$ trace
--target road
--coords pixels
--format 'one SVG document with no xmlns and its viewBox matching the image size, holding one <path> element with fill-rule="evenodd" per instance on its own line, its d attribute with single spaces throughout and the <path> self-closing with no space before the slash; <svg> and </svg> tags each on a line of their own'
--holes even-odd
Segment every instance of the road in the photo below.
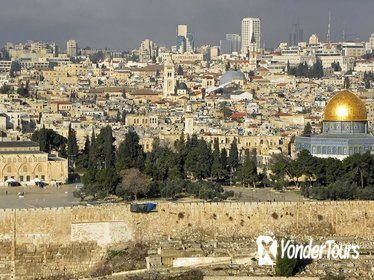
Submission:
<svg viewBox="0 0 374 280">
<path fill-rule="evenodd" d="M 0 208 L 34 208 L 57 207 L 72 206 L 80 204 L 80 199 L 73 196 L 75 185 L 64 185 L 59 188 L 48 186 L 42 189 L 37 187 L 0 187 Z M 255 188 L 257 189 L 232 186 L 230 187 L 225 187 L 225 190 L 233 190 L 236 194 L 237 197 L 240 192 L 240 197 L 237 201 L 252 202 L 264 202 L 268 201 L 285 202 L 290 202 L 305 201 L 298 191 L 277 192 L 268 188 Z M 197 199 L 189 198 L 178 200 L 180 202 L 203 201 Z M 25 194 L 23 198 L 18 195 L 19 192 L 24 192 Z M 157 202 L 164 201 L 164 199 L 153 199 Z"/>
<path fill-rule="evenodd" d="M 48 186 L 42 189 L 38 187 L 0 187 L 0 208 L 35 208 L 56 207 L 71 206 L 79 204 L 80 199 L 73 196 L 74 189 L 74 185 L 65 185 L 58 188 L 53 186 Z M 24 192 L 25 194 L 23 198 L 18 195 L 19 192 Z"/>
<path fill-rule="evenodd" d="M 299 191 L 288 190 L 284 192 L 279 192 L 269 188 L 250 188 L 234 186 L 225 187 L 226 192 L 227 191 L 231 190 L 235 192 L 237 198 L 239 193 L 240 193 L 238 201 L 253 202 L 265 202 L 269 201 L 274 202 L 272 201 L 279 202 L 300 202 L 305 201 L 303 197 Z"/>
</svg>

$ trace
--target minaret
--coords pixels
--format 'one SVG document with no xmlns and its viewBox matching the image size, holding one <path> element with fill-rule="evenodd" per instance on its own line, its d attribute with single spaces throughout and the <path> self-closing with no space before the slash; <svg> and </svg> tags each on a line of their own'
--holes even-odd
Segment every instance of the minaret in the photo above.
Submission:
<svg viewBox="0 0 374 280">
<path fill-rule="evenodd" d="M 163 97 L 166 98 L 170 95 L 174 93 L 176 84 L 175 77 L 175 70 L 174 65 L 171 61 L 167 60 L 166 59 L 164 66 L 164 76 L 163 93 Z"/>
</svg>

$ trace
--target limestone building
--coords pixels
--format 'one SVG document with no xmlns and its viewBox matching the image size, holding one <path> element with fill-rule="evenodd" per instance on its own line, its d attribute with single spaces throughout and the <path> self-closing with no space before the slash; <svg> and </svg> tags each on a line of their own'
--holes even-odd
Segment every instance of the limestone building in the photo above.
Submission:
<svg viewBox="0 0 374 280">
<path fill-rule="evenodd" d="M 257 46 L 257 49 L 260 49 L 261 37 L 261 22 L 259 18 L 244 18 L 242 21 L 241 36 L 242 50 L 242 54 L 246 55 L 249 46 L 252 40 L 252 36 L 254 35 Z"/>
<path fill-rule="evenodd" d="M 360 98 L 350 91 L 345 90 L 336 94 L 328 103 L 325 109 L 324 113 L 322 133 L 318 135 L 304 136 L 296 137 L 295 141 L 296 151 L 300 151 L 304 149 L 310 151 L 313 156 L 324 158 L 332 158 L 343 159 L 354 154 L 362 154 L 368 151 L 373 151 L 374 147 L 374 136 L 368 133 L 368 126 L 366 106 Z"/>
<path fill-rule="evenodd" d="M 4 183 L 11 178 L 22 184 L 30 182 L 37 178 L 49 183 L 58 182 L 65 183 L 68 177 L 68 164 L 67 160 L 62 158 L 49 156 L 48 153 L 40 151 L 38 143 L 30 141 L 5 141 L 0 143 L 0 183 Z"/>
<path fill-rule="evenodd" d="M 77 56 L 78 52 L 78 45 L 76 41 L 74 40 L 68 40 L 67 43 L 67 51 L 66 51 L 68 56 L 70 57 L 74 57 Z"/>
</svg>

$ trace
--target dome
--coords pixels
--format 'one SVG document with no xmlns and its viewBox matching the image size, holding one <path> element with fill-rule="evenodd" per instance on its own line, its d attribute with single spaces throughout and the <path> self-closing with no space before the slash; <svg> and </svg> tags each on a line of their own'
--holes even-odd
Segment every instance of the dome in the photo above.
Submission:
<svg viewBox="0 0 374 280">
<path fill-rule="evenodd" d="M 230 70 L 226 72 L 225 72 L 223 76 L 220 79 L 220 85 L 228 83 L 234 81 L 245 81 L 246 79 L 244 75 L 241 71 L 236 71 Z"/>
<path fill-rule="evenodd" d="M 183 82 L 181 84 L 180 82 L 177 86 L 177 90 L 188 90 L 188 89 L 187 85 Z"/>
<path fill-rule="evenodd" d="M 345 90 L 338 93 L 330 99 L 325 109 L 324 116 L 324 121 L 367 121 L 367 113 L 365 105 L 363 101 L 357 96 L 353 93 L 347 90 Z"/>
</svg>

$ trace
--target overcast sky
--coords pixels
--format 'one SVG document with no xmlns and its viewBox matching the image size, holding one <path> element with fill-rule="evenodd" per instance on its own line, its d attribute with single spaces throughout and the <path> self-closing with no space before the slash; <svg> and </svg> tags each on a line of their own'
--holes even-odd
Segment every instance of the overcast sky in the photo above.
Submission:
<svg viewBox="0 0 374 280">
<path fill-rule="evenodd" d="M 187 24 L 190 32 L 195 33 L 195 41 L 198 46 L 207 43 L 217 45 L 226 33 L 240 33 L 242 17 L 260 17 L 262 24 L 263 42 L 268 47 L 275 47 L 282 41 L 287 41 L 290 33 L 292 24 L 298 21 L 304 30 L 304 40 L 308 38 L 311 33 L 317 33 L 321 40 L 326 40 L 328 20 L 328 11 L 331 10 L 332 16 L 331 34 L 333 40 L 341 40 L 344 29 L 348 39 L 355 40 L 356 38 L 367 41 L 370 34 L 374 32 L 374 0 L 130 0 L 0 0 L 0 44 L 7 42 L 22 42 L 29 40 L 56 41 L 62 49 L 66 48 L 66 41 L 70 38 L 76 39 L 80 47 L 90 46 L 100 48 L 106 47 L 127 50 L 137 47 L 143 39 L 148 38 L 160 44 L 171 45 L 175 43 L 176 24 Z"/>
</svg>

